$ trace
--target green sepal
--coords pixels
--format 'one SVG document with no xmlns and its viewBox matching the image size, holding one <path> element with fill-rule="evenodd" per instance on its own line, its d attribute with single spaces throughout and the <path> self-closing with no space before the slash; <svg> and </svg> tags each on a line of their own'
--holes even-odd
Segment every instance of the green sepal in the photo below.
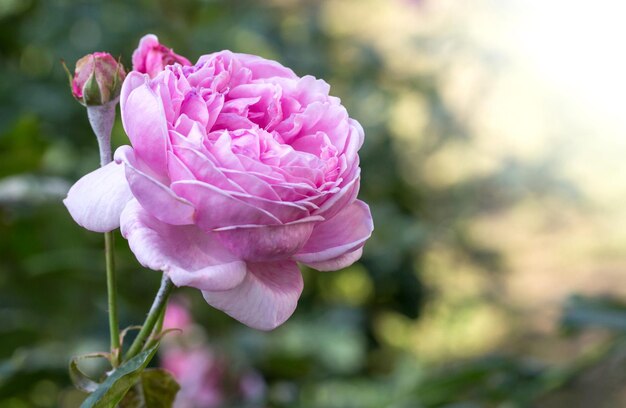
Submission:
<svg viewBox="0 0 626 408">
<path fill-rule="evenodd" d="M 83 89 L 83 104 L 86 106 L 98 106 L 103 104 L 101 91 L 96 78 L 95 68 L 86 82 Z"/>
</svg>

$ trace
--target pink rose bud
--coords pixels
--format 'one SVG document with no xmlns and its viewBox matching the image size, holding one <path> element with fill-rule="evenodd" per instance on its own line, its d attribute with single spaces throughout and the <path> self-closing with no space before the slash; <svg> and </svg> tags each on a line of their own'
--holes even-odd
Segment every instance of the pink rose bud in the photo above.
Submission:
<svg viewBox="0 0 626 408">
<path fill-rule="evenodd" d="M 110 54 L 102 52 L 97 52 L 87 55 L 77 61 L 73 78 L 68 71 L 73 96 L 84 106 L 97 106 L 104 105 L 112 101 L 117 101 L 120 94 L 122 83 L 126 75 L 123 65 L 114 59 Z"/>
<path fill-rule="evenodd" d="M 191 65 L 189 60 L 173 52 L 173 50 L 159 43 L 158 38 L 152 34 L 147 34 L 140 41 L 139 46 L 134 52 L 132 58 L 133 70 L 142 73 L 146 73 L 152 78 L 162 71 L 167 66 L 176 63 L 187 66 Z"/>
<path fill-rule="evenodd" d="M 179 302 L 175 301 L 171 301 L 167 306 L 164 318 L 163 329 L 178 329 L 185 330 L 193 323 L 192 318 L 188 310 L 184 305 Z"/>
</svg>

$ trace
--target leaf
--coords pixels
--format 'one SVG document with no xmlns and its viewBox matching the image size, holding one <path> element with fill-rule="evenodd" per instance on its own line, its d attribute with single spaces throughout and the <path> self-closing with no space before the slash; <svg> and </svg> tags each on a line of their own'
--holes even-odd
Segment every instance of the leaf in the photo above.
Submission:
<svg viewBox="0 0 626 408">
<path fill-rule="evenodd" d="M 173 406 L 173 402 L 180 387 L 173 377 L 168 371 L 161 369 L 149 369 L 142 372 L 140 380 L 128 393 L 124 399 L 120 404 L 120 408 L 169 408 Z"/>
<path fill-rule="evenodd" d="M 141 379 L 145 402 L 147 408 L 168 408 L 172 406 L 175 398 L 180 388 L 180 386 L 168 371 L 161 369 L 151 369 L 143 372 Z"/>
<path fill-rule="evenodd" d="M 89 393 L 93 392 L 99 387 L 99 383 L 93 380 L 78 367 L 78 361 L 88 358 L 104 358 L 109 360 L 111 354 L 102 352 L 100 353 L 89 353 L 73 357 L 70 362 L 69 367 L 69 374 L 72 382 L 77 389 Z"/>
<path fill-rule="evenodd" d="M 617 331 L 626 331 L 626 305 L 618 300 L 606 297 L 594 297 L 572 296 L 566 303 L 561 320 L 561 324 L 563 328 L 569 331 L 574 331 L 590 327 L 605 328 Z"/>
<path fill-rule="evenodd" d="M 156 345 L 151 348 L 144 351 L 120 366 L 102 383 L 98 387 L 82 404 L 80 408 L 113 408 L 119 403 L 133 385 L 137 382 L 140 377 L 142 372 L 151 360 L 156 352 L 158 345 Z"/>
</svg>

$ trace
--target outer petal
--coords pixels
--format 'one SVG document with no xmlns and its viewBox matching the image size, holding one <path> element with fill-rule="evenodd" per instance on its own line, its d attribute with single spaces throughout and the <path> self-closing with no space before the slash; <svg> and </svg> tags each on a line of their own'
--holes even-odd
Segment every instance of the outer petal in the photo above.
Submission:
<svg viewBox="0 0 626 408">
<path fill-rule="evenodd" d="M 345 254 L 333 259 L 325 261 L 317 262 L 308 262 L 307 266 L 311 267 L 319 271 L 335 271 L 349 266 L 362 257 L 363 248 L 361 247 L 354 251 Z"/>
<path fill-rule="evenodd" d="M 75 221 L 86 229 L 97 232 L 108 232 L 120 227 L 120 215 L 125 206 L 133 198 L 124 174 L 124 167 L 112 162 L 107 165 L 96 170 L 82 177 L 70 188 L 67 198 L 63 201 Z"/>
<path fill-rule="evenodd" d="M 303 282 L 301 274 L 295 262 L 289 261 L 261 263 L 248 263 L 248 272 L 243 282 L 232 290 L 218 292 L 214 291 L 204 291 L 203 296 L 209 304 L 223 311 L 232 317 L 251 327 L 262 330 L 272 330 L 286 321 L 294 311 L 303 288 Z"/>
<path fill-rule="evenodd" d="M 125 208 L 121 217 L 121 230 L 124 237 L 128 240 L 131 249 L 141 264 L 151 269 L 165 271 L 176 286 L 190 286 L 203 290 L 220 291 L 232 289 L 241 284 L 246 274 L 246 264 L 229 253 L 219 242 L 213 234 L 204 232 L 194 226 L 174 226 L 160 222 L 141 207 L 137 201 L 133 200 Z"/>
<path fill-rule="evenodd" d="M 178 225 L 182 225 L 193 224 L 194 208 L 190 202 L 178 196 L 168 187 L 144 172 L 141 168 L 141 164 L 136 158 L 134 154 L 133 149 L 128 146 L 122 146 L 116 151 L 115 156 L 116 161 L 120 162 L 124 162 L 126 177 L 134 196 L 148 212 L 160 220 L 169 224 Z"/>
<path fill-rule="evenodd" d="M 362 247 L 373 231 L 373 224 L 369 208 L 364 202 L 357 200 L 352 204 L 348 206 L 333 218 L 317 225 L 314 229 L 309 240 L 304 246 L 293 258 L 298 261 L 313 267 L 317 264 L 325 270 L 330 266 L 329 261 L 334 261 L 338 268 L 346 267 L 358 258 L 343 255 L 351 253 Z"/>
<path fill-rule="evenodd" d="M 152 170 L 159 174 L 163 174 L 167 170 L 166 162 L 168 131 L 165 113 L 162 102 L 157 94 L 150 88 L 148 76 L 131 71 L 124 82 L 121 91 L 120 105 L 122 120 L 125 130 L 133 146 L 138 157 L 144 160 Z"/>
<path fill-rule="evenodd" d="M 235 255 L 247 261 L 263 262 L 276 260 L 287 259 L 300 250 L 309 238 L 316 224 L 323 221 L 323 217 L 311 217 L 283 225 L 237 227 L 217 230 L 215 234 L 226 247 Z"/>
</svg>

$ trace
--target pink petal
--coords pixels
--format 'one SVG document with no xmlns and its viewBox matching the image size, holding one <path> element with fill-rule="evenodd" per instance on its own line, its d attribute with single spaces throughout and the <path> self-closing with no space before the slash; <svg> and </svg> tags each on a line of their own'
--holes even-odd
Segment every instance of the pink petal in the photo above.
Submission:
<svg viewBox="0 0 626 408">
<path fill-rule="evenodd" d="M 316 262 L 310 262 L 306 263 L 306 265 L 319 271 L 335 271 L 349 266 L 361 258 L 363 252 L 363 248 L 361 247 L 354 251 L 344 254 L 336 258 L 331 259 L 326 261 Z"/>
<path fill-rule="evenodd" d="M 288 224 L 282 225 L 240 227 L 215 230 L 216 235 L 224 245 L 228 249 L 238 257 L 247 261 L 262 262 L 287 259 L 300 250 L 309 238 L 315 225 L 324 220 L 322 217 L 311 217 Z"/>
<path fill-rule="evenodd" d="M 334 218 L 338 212 L 342 210 L 347 204 L 355 200 L 358 194 L 360 183 L 360 169 L 357 167 L 357 172 L 355 177 L 345 185 L 341 187 L 340 191 L 330 196 L 327 200 L 320 204 L 319 209 L 312 213 L 315 215 L 320 215 L 327 219 Z"/>
<path fill-rule="evenodd" d="M 165 170 L 167 165 L 166 152 L 167 154 L 168 131 L 165 113 L 162 102 L 157 94 L 150 88 L 148 76 L 134 72 L 130 72 L 122 87 L 122 95 L 126 97 L 120 100 L 120 104 L 123 126 L 135 150 L 135 154 L 147 163 L 151 169 L 161 175 Z M 143 83 L 139 85 L 141 77 Z"/>
<path fill-rule="evenodd" d="M 67 198 L 63 201 L 75 221 L 86 229 L 97 232 L 108 232 L 120 227 L 120 215 L 125 206 L 133 197 L 125 178 L 123 166 L 112 162 L 107 165 L 96 170 L 82 177 L 70 188 Z"/>
<path fill-rule="evenodd" d="M 334 260 L 340 268 L 348 266 L 358 258 L 350 257 L 340 258 L 345 255 L 355 251 L 363 246 L 366 240 L 370 237 L 373 230 L 373 223 L 368 205 L 357 199 L 356 201 L 342 210 L 333 218 L 317 225 L 314 229 L 308 241 L 304 246 L 292 259 L 311 266 L 317 264 L 325 268 L 331 265 L 324 263 Z"/>
<path fill-rule="evenodd" d="M 244 190 L 224 175 L 221 169 L 218 169 L 212 161 L 197 150 L 183 146 L 174 146 L 173 150 L 176 155 L 191 171 L 195 177 L 200 181 L 205 182 L 223 190 L 244 192 Z"/>
<path fill-rule="evenodd" d="M 281 224 L 281 221 L 268 212 L 262 209 L 246 203 L 234 197 L 228 192 L 224 191 L 209 184 L 198 181 L 180 181 L 172 183 L 171 189 L 179 196 L 184 198 L 192 203 L 196 209 L 196 213 L 195 220 L 198 226 L 206 230 L 211 230 L 217 228 L 250 225 L 266 225 Z"/>
<path fill-rule="evenodd" d="M 133 200 L 125 208 L 121 217 L 121 227 L 122 235 L 128 240 L 131 249 L 141 264 L 149 269 L 165 271 L 176 286 L 190 286 L 203 290 L 220 291 L 229 290 L 241 284 L 246 274 L 246 264 L 229 253 L 219 242 L 213 234 L 204 232 L 194 226 L 175 226 L 163 223 L 150 215 L 137 201 Z"/>
<path fill-rule="evenodd" d="M 303 218 L 309 216 L 309 211 L 305 206 L 290 202 L 270 200 L 248 194 L 234 192 L 231 194 L 239 200 L 262 210 L 270 214 L 282 223 L 289 223 Z"/>
<path fill-rule="evenodd" d="M 141 38 L 137 49 L 132 53 L 132 59 L 133 71 L 146 72 L 146 67 L 145 60 L 148 52 L 154 48 L 159 46 L 159 42 L 157 37 L 152 34 L 147 34 Z"/>
<path fill-rule="evenodd" d="M 303 282 L 301 274 L 295 262 L 283 261 L 284 262 L 260 263 L 249 263 L 247 275 L 241 284 L 231 290 L 225 291 L 203 291 L 203 295 L 207 303 L 223 311 L 232 317 L 253 328 L 261 330 L 271 330 L 282 324 L 293 314 L 303 288 Z"/>
<path fill-rule="evenodd" d="M 117 162 L 124 162 L 126 178 L 134 196 L 148 212 L 161 221 L 169 224 L 178 225 L 184 225 L 193 224 L 193 219 L 195 210 L 192 204 L 188 201 L 178 196 L 168 187 L 146 173 L 147 169 L 141 168 L 145 166 L 135 157 L 133 149 L 129 146 L 122 146 L 115 152 L 115 158 Z"/>
</svg>

